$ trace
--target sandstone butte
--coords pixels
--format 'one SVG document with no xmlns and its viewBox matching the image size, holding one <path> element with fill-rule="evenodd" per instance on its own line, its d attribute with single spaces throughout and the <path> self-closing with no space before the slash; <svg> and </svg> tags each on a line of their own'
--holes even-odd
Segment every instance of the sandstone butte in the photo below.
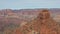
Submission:
<svg viewBox="0 0 60 34">
<path fill-rule="evenodd" d="M 60 26 L 57 22 L 52 19 L 54 18 L 51 18 L 50 13 L 48 10 L 42 10 L 37 17 L 38 18 L 36 18 L 30 22 L 29 22 L 21 27 L 22 28 L 17 28 L 14 32 L 14 34 L 60 34 L 60 27 L 58 26 Z"/>
</svg>

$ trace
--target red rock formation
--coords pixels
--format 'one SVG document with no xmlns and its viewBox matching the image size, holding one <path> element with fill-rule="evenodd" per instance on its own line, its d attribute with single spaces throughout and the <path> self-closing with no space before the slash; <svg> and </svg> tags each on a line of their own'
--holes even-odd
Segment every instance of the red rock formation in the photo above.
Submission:
<svg viewBox="0 0 60 34">
<path fill-rule="evenodd" d="M 22 34 L 59 34 L 58 27 L 57 23 L 50 17 L 50 14 L 48 10 L 44 10 L 41 12 L 40 13 L 37 18 L 30 22 L 26 24 L 20 28 L 19 28 L 18 32 L 19 31 L 19 29 Z M 17 32 L 15 31 L 15 33 L 19 33 Z"/>
</svg>

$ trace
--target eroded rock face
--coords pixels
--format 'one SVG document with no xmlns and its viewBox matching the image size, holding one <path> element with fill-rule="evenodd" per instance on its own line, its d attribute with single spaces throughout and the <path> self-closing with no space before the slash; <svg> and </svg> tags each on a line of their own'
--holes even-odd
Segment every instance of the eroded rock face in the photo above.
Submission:
<svg viewBox="0 0 60 34">
<path fill-rule="evenodd" d="M 50 18 L 50 14 L 48 10 L 45 10 L 41 11 L 38 17 L 41 19 L 46 19 Z"/>
<path fill-rule="evenodd" d="M 50 14 L 48 10 L 45 10 L 41 11 L 37 18 L 30 22 L 26 24 L 19 29 L 22 34 L 31 34 L 29 33 L 38 34 L 59 34 L 58 28 L 58 24 L 50 17 Z"/>
<path fill-rule="evenodd" d="M 56 22 L 52 19 L 48 10 L 44 10 L 41 12 L 40 13 L 38 17 L 41 18 L 39 20 L 41 21 L 38 21 L 38 22 L 40 25 L 40 34 L 60 34 L 56 31 L 58 31 L 58 26 Z M 37 26 L 37 28 L 38 28 L 38 27 Z M 36 23 L 37 23 L 37 22 L 36 22 Z"/>
<path fill-rule="evenodd" d="M 50 14 L 48 10 L 42 10 L 39 14 L 37 18 L 38 19 L 40 19 L 38 20 L 44 22 L 47 21 L 49 18 L 50 20 Z"/>
</svg>

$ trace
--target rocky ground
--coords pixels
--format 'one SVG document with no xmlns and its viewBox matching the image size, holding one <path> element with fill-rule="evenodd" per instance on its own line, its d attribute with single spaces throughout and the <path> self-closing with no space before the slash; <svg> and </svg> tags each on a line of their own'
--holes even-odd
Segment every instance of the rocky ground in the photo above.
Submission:
<svg viewBox="0 0 60 34">
<path fill-rule="evenodd" d="M 16 34 L 60 34 L 60 25 L 50 17 L 50 14 L 48 10 L 43 10 L 42 12 L 40 12 L 37 18 L 28 23 L 27 23 L 20 28 L 19 27 L 17 32 L 17 28 L 15 32 Z M 20 31 L 19 30 L 20 30 Z M 19 32 L 18 31 L 19 31 Z"/>
<path fill-rule="evenodd" d="M 41 10 L 39 9 L 39 10 L 36 10 L 36 9 L 35 10 L 32 10 L 32 9 L 30 10 L 27 9 L 22 11 L 22 10 L 18 10 L 18 11 L 16 10 L 13 11 L 9 9 L 9 10 L 2 10 L 0 11 L 0 34 L 60 34 L 60 22 L 59 19 L 60 17 L 59 16 L 60 15 L 59 12 L 58 12 L 59 10 L 55 10 L 55 11 L 57 11 L 57 12 L 54 12 L 54 10 Z M 30 12 L 30 11 L 32 11 Z M 25 11 L 25 12 L 24 12 Z M 34 11 L 35 11 L 35 12 Z M 53 12 L 52 11 L 53 11 Z M 52 12 L 52 13 L 51 13 Z M 55 15 L 56 14 L 56 15 Z"/>
</svg>

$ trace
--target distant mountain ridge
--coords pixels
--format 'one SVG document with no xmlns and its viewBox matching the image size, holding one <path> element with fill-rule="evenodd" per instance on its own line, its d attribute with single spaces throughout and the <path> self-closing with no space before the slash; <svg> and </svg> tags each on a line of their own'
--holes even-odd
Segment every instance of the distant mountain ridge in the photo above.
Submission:
<svg viewBox="0 0 60 34">
<path fill-rule="evenodd" d="M 6 18 L 10 18 L 19 19 L 20 18 L 22 20 L 26 20 L 30 19 L 31 21 L 31 19 L 36 17 L 39 13 L 39 12 L 43 10 L 44 9 L 21 9 L 17 10 L 7 9 L 4 9 L 0 10 L 0 18 L 2 19 L 6 17 Z M 52 14 L 56 15 L 54 14 L 60 14 L 60 9 L 58 8 L 54 8 L 50 9 L 48 9 L 51 13 Z"/>
<path fill-rule="evenodd" d="M 42 10 L 44 9 L 22 9 L 18 10 L 6 9 L 2 9 L 1 11 L 0 9 L 0 13 L 23 13 L 21 14 L 29 13 L 30 14 L 35 13 L 35 14 L 41 11 Z M 54 8 L 52 9 L 48 9 L 50 12 L 55 13 L 59 13 L 60 11 L 60 9 Z"/>
</svg>

